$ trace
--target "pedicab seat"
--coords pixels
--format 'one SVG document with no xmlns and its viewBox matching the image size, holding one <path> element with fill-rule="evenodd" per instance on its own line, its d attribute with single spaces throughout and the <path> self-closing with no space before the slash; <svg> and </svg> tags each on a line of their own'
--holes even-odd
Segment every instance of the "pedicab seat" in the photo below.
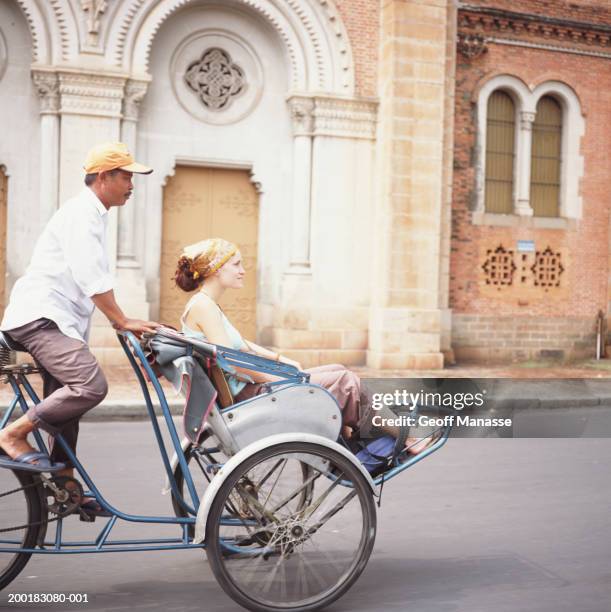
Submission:
<svg viewBox="0 0 611 612">
<path fill-rule="evenodd" d="M 14 340 L 6 333 L 0 331 L 0 352 L 8 351 L 21 352 L 27 352 L 27 350 L 19 343 Z"/>
</svg>

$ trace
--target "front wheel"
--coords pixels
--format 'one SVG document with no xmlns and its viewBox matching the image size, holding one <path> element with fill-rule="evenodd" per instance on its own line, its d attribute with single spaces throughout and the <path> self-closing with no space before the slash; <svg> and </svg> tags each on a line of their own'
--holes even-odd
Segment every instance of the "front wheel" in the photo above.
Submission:
<svg viewBox="0 0 611 612">
<path fill-rule="evenodd" d="M 231 472 L 215 497 L 211 507 L 206 528 L 207 555 L 215 577 L 226 593 L 242 606 L 257 612 L 282 611 L 301 612 L 320 609 L 342 596 L 353 584 L 366 566 L 374 544 L 376 529 L 376 515 L 372 492 L 366 479 L 358 468 L 340 453 L 319 444 L 295 442 L 286 442 L 264 449 L 246 459 Z M 303 464 L 308 465 L 308 479 L 303 481 Z M 307 488 L 308 492 L 305 505 L 303 493 Z"/>
<path fill-rule="evenodd" d="M 46 520 L 46 512 L 43 512 L 43 501 L 40 490 L 41 486 L 37 477 L 22 471 L 13 471 L 9 469 L 0 469 L 0 591 L 9 585 L 23 569 L 31 557 L 31 553 L 12 551 L 21 548 L 35 548 L 39 534 L 44 528 L 43 515 Z"/>
</svg>

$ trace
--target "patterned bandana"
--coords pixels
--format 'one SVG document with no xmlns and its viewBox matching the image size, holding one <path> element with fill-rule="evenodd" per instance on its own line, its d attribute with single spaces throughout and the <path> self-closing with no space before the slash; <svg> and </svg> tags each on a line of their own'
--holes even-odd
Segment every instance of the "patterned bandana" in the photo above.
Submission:
<svg viewBox="0 0 611 612">
<path fill-rule="evenodd" d="M 210 276 L 219 269 L 232 257 L 237 253 L 238 249 L 236 245 L 230 242 L 220 238 L 210 238 L 185 247 L 181 256 L 188 258 L 192 263 L 193 277 L 197 279 L 199 277 L 205 278 Z"/>
</svg>

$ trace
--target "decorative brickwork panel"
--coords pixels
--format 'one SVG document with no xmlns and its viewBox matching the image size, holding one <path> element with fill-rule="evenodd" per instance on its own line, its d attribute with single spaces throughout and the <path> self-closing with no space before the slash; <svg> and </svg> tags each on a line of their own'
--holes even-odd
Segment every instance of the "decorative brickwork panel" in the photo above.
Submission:
<svg viewBox="0 0 611 612">
<path fill-rule="evenodd" d="M 561 261 L 562 257 L 560 252 L 554 252 L 549 246 L 542 252 L 536 252 L 535 262 L 531 268 L 534 277 L 533 282 L 535 287 L 539 287 L 547 292 L 551 289 L 560 287 L 560 278 L 564 270 L 564 268 Z"/>
<path fill-rule="evenodd" d="M 548 245 L 543 249 L 530 252 L 521 252 L 514 248 L 509 248 L 502 243 L 483 247 L 480 256 L 480 276 L 478 285 L 482 295 L 509 304 L 529 306 L 537 302 L 545 302 L 567 298 L 568 278 L 565 273 L 568 257 L 565 249 L 555 249 Z"/>
<path fill-rule="evenodd" d="M 486 259 L 482 267 L 484 274 L 484 281 L 486 285 L 494 287 L 500 290 L 504 287 L 511 287 L 513 284 L 514 273 L 516 269 L 514 262 L 514 252 L 511 250 L 507 250 L 500 244 L 495 250 L 488 249 Z"/>
</svg>

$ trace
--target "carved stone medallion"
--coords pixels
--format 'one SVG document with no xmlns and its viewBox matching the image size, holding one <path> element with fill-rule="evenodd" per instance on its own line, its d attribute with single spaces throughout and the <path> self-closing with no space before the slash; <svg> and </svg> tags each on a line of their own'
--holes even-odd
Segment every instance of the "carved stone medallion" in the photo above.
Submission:
<svg viewBox="0 0 611 612">
<path fill-rule="evenodd" d="M 259 101 L 263 90 L 263 67 L 258 55 L 248 42 L 236 34 L 225 30 L 208 29 L 194 32 L 179 44 L 170 61 L 170 75 L 175 96 L 186 111 L 199 120 L 216 125 L 234 123 L 251 113 Z"/>
<path fill-rule="evenodd" d="M 200 58 L 189 65 L 185 74 L 185 79 L 190 88 L 197 93 L 204 106 L 214 111 L 221 111 L 227 108 L 235 97 L 241 94 L 246 87 L 244 72 L 239 66 L 233 63 L 229 54 L 220 48 L 210 48 L 205 51 Z"/>
</svg>

